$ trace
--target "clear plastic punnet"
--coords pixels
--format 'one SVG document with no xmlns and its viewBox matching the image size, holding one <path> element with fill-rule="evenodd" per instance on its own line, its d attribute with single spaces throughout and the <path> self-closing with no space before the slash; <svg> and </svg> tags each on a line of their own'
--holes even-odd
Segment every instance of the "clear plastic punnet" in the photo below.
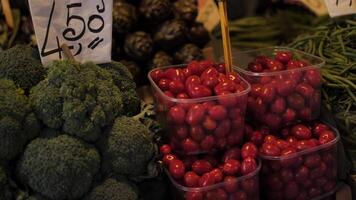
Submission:
<svg viewBox="0 0 356 200">
<path fill-rule="evenodd" d="M 233 53 L 233 63 L 237 70 L 251 85 L 251 91 L 248 98 L 247 109 L 247 116 L 251 118 L 258 123 L 265 125 L 275 130 L 277 130 L 284 126 L 295 123 L 299 121 L 310 121 L 319 117 L 321 96 L 321 86 L 322 80 L 320 68 L 326 63 L 323 59 L 303 52 L 298 50 L 282 47 L 271 47 L 260 49 Z"/>
<path fill-rule="evenodd" d="M 225 94 L 217 96 L 210 96 L 201 98 L 189 99 L 177 98 L 169 96 L 169 94 L 161 89 L 156 82 L 152 79 L 151 75 L 157 68 L 149 72 L 148 77 L 152 85 L 155 104 L 155 108 L 158 120 L 163 127 L 166 133 L 165 138 L 167 143 L 171 145 L 173 151 L 188 155 L 212 152 L 218 150 L 223 150 L 236 145 L 242 144 L 243 140 L 244 120 L 248 94 L 250 90 L 250 86 L 248 82 L 235 73 L 238 80 L 240 88 L 240 92 Z M 158 68 L 160 70 L 167 70 L 169 69 L 180 70 L 184 69 L 187 65 L 181 65 L 170 67 Z M 180 118 L 172 116 L 172 113 L 180 113 Z"/>
<path fill-rule="evenodd" d="M 244 176 L 236 177 L 236 180 L 227 184 L 223 182 L 209 186 L 203 187 L 186 187 L 182 185 L 178 182 L 169 174 L 168 170 L 165 171 L 170 180 L 174 200 L 193 200 L 197 199 L 202 200 L 217 200 L 221 199 L 234 200 L 239 200 L 243 199 L 250 200 L 259 200 L 260 195 L 259 190 L 259 175 L 261 168 L 261 161 L 258 161 L 258 166 L 256 170 Z"/>
<path fill-rule="evenodd" d="M 280 200 L 289 199 L 294 200 L 298 199 L 315 200 L 322 199 L 329 196 L 335 192 L 337 185 L 337 144 L 340 138 L 338 131 L 334 128 L 332 128 L 336 138 L 329 142 L 315 147 L 291 154 L 283 156 L 268 156 L 260 154 L 262 165 L 260 181 L 261 183 L 261 195 L 263 199 L 272 200 Z"/>
</svg>

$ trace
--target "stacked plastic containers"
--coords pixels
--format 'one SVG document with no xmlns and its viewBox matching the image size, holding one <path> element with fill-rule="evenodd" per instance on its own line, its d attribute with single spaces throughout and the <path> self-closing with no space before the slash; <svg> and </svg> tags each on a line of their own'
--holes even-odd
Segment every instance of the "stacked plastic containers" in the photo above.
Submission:
<svg viewBox="0 0 356 200">
<path fill-rule="evenodd" d="M 265 126 L 274 134 L 279 137 L 286 133 L 284 140 L 295 140 L 295 138 L 288 136 L 289 132 L 284 132 L 286 127 L 298 123 L 308 124 L 319 117 L 322 84 L 321 69 L 325 62 L 320 58 L 297 50 L 280 47 L 267 48 L 235 53 L 233 60 L 237 70 L 251 85 L 251 91 L 248 96 L 247 111 L 247 116 L 255 126 Z M 285 199 L 319 199 L 334 192 L 337 182 L 336 173 L 337 169 L 336 158 L 337 150 L 336 146 L 339 136 L 335 129 L 332 133 L 332 140 L 321 144 L 318 140 L 311 137 L 305 138 L 301 137 L 292 149 L 299 149 L 300 151 L 293 150 L 289 152 L 279 145 L 289 144 L 281 140 L 265 144 L 261 148 L 260 156 L 262 161 L 261 180 L 263 190 L 261 190 L 263 198 L 272 200 Z M 283 155 L 279 154 L 273 155 L 275 151 L 284 151 Z M 307 126 L 308 131 L 312 130 L 312 126 Z"/>
<path fill-rule="evenodd" d="M 259 199 L 259 171 L 261 163 L 255 158 L 246 161 L 245 165 L 252 165 L 253 171 L 248 171 L 248 166 L 242 174 L 241 169 L 244 158 L 241 154 L 241 147 L 243 143 L 245 113 L 250 84 L 234 72 L 226 74 L 224 65 L 218 65 L 210 61 L 194 61 L 186 65 L 174 66 L 155 69 L 149 72 L 148 76 L 152 86 L 158 120 L 165 130 L 165 140 L 170 149 L 163 158 L 166 167 L 166 171 L 171 180 L 177 199 L 197 200 L 220 199 Z M 173 165 L 171 160 L 175 160 Z M 229 162 L 230 158 L 234 160 Z"/>
</svg>

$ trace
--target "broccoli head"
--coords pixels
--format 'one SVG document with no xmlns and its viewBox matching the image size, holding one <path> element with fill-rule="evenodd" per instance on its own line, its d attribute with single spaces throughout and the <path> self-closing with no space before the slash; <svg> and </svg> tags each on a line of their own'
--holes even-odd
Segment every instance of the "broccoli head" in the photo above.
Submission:
<svg viewBox="0 0 356 200">
<path fill-rule="evenodd" d="M 103 166 L 105 170 L 121 175 L 126 175 L 134 177 L 144 174 L 147 170 L 148 165 L 155 155 L 156 149 L 149 131 L 147 127 L 142 124 L 137 120 L 129 117 L 124 116 L 116 119 L 112 127 L 105 137 L 100 141 L 99 146 L 101 148 L 103 156 Z"/>
<path fill-rule="evenodd" d="M 140 103 L 140 99 L 137 92 L 136 91 L 136 85 L 130 72 L 124 65 L 118 62 L 112 62 L 110 63 L 101 65 L 101 67 L 106 69 L 110 71 L 113 76 L 115 83 L 120 89 L 122 91 L 123 95 L 124 112 L 127 116 L 131 116 L 135 115 L 139 111 Z"/>
<path fill-rule="evenodd" d="M 128 182 L 124 181 L 119 181 L 115 179 L 111 178 L 107 178 L 103 183 L 99 185 L 94 188 L 93 189 L 85 199 L 86 200 L 137 200 L 138 198 L 138 193 L 136 187 Z"/>
<path fill-rule="evenodd" d="M 48 198 L 59 200 L 80 198 L 88 192 L 92 183 L 93 178 L 100 168 L 100 158 L 99 154 L 95 148 L 86 144 L 80 140 L 67 135 L 59 135 L 61 136 L 50 138 L 38 138 L 30 142 L 27 146 L 22 156 L 18 162 L 18 172 L 20 180 L 21 180 L 36 192 Z"/>
<path fill-rule="evenodd" d="M 34 86 L 39 82 L 45 78 L 46 71 L 42 65 L 40 60 L 38 57 L 38 52 L 30 46 L 21 45 L 17 45 L 9 49 L 1 52 L 0 53 L 0 78 L 4 78 L 14 80 L 15 84 L 22 88 L 27 92 Z"/>
<path fill-rule="evenodd" d="M 24 94 L 23 90 L 16 87 L 13 81 L 5 79 L 0 79 L 0 160 L 8 160 L 12 159 L 16 156 L 23 151 L 24 145 L 30 140 L 37 136 L 40 128 L 39 123 L 34 114 L 29 104 L 28 99 Z"/>
<path fill-rule="evenodd" d="M 8 180 L 7 175 L 5 170 L 1 165 L 0 167 L 0 200 L 6 200 L 11 199 L 11 195 L 12 197 L 8 183 Z"/>
<path fill-rule="evenodd" d="M 122 92 L 115 84 L 111 74 L 108 70 L 103 69 L 92 63 L 88 63 L 80 64 L 73 61 L 55 61 L 49 67 L 48 76 L 31 90 L 30 100 L 34 107 L 36 113 L 38 117 L 44 124 L 50 128 L 62 130 L 67 133 L 78 137 L 86 141 L 94 141 L 98 139 L 102 131 L 101 129 L 113 123 L 114 119 L 123 112 Z"/>
</svg>

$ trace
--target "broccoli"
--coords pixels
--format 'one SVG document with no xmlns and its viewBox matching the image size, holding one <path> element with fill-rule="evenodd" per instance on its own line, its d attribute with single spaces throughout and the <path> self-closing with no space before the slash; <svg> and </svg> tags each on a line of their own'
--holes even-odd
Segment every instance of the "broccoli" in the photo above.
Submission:
<svg viewBox="0 0 356 200">
<path fill-rule="evenodd" d="M 6 200 L 11 199 L 11 192 L 8 184 L 8 180 L 7 175 L 5 170 L 1 165 L 0 167 L 0 200 Z"/>
<path fill-rule="evenodd" d="M 137 200 L 138 198 L 138 194 L 137 189 L 133 185 L 128 182 L 124 181 L 116 181 L 118 180 L 112 178 L 108 178 L 101 184 L 95 187 L 89 194 L 85 199 L 86 200 Z"/>
<path fill-rule="evenodd" d="M 108 132 L 106 137 L 105 137 L 99 142 L 99 146 L 103 155 L 103 168 L 108 171 L 118 174 L 126 175 L 134 177 L 144 174 L 147 170 L 148 165 L 155 155 L 156 149 L 149 131 L 148 128 L 137 120 L 129 117 L 124 116 L 116 119 L 112 127 Z"/>
<path fill-rule="evenodd" d="M 59 135 L 61 136 L 50 138 L 38 138 L 32 141 L 27 146 L 22 156 L 18 162 L 18 169 L 19 179 L 21 180 L 36 192 L 48 198 L 59 200 L 80 198 L 87 193 L 91 186 L 93 178 L 100 168 L 100 156 L 96 149 L 76 138 L 66 135 Z"/>
<path fill-rule="evenodd" d="M 112 62 L 110 63 L 101 65 L 101 67 L 106 69 L 110 71 L 116 84 L 120 89 L 123 93 L 124 112 L 127 116 L 131 116 L 135 115 L 139 111 L 140 103 L 140 99 L 137 92 L 136 91 L 136 85 L 133 79 L 133 77 L 129 70 L 122 64 L 118 62 Z"/>
<path fill-rule="evenodd" d="M 47 126 L 54 129 L 59 129 L 71 135 L 76 136 L 86 141 L 96 141 L 99 137 L 102 131 L 101 129 L 112 124 L 115 118 L 123 113 L 123 107 L 122 92 L 115 84 L 111 74 L 108 70 L 103 69 L 92 63 L 87 63 L 81 64 L 69 60 L 65 61 L 55 61 L 49 67 L 48 76 L 31 90 L 30 100 L 33 105 L 38 118 Z"/>
<path fill-rule="evenodd" d="M 1 52 L 0 53 L 0 78 L 4 78 L 14 80 L 15 84 L 24 89 L 26 93 L 34 86 L 39 82 L 45 78 L 46 71 L 42 65 L 39 59 L 38 52 L 30 46 L 21 45 L 17 45 L 9 49 Z"/>
<path fill-rule="evenodd" d="M 5 79 L 0 79 L 0 160 L 9 160 L 15 158 L 18 154 L 22 152 L 25 144 L 30 140 L 37 136 L 40 128 L 39 123 L 34 114 L 29 104 L 28 99 L 24 94 L 23 90 L 16 87 L 13 81 Z"/>
</svg>

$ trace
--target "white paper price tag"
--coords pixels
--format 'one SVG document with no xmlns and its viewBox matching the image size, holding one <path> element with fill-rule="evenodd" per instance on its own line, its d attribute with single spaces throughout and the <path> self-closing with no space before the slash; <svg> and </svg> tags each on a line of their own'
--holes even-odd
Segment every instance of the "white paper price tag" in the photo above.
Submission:
<svg viewBox="0 0 356 200">
<path fill-rule="evenodd" d="M 205 27 L 208 31 L 212 31 L 220 22 L 220 18 L 217 6 L 214 1 L 215 0 L 198 0 L 198 5 L 199 13 L 198 11 L 197 21 L 203 23 Z"/>
<path fill-rule="evenodd" d="M 324 0 L 300 0 L 301 4 L 302 3 L 313 12 L 317 15 L 320 16 L 327 15 L 328 13 Z"/>
<path fill-rule="evenodd" d="M 355 14 L 356 12 L 356 0 L 325 0 L 329 13 L 329 14 L 331 17 L 335 17 L 344 15 Z"/>
<path fill-rule="evenodd" d="M 54 60 L 62 59 L 64 55 L 61 45 L 66 44 L 69 48 L 77 61 L 83 62 L 86 61 L 92 61 L 98 64 L 111 61 L 112 29 L 112 14 L 113 0 L 29 0 L 30 8 L 35 31 L 42 62 L 45 65 Z"/>
</svg>

